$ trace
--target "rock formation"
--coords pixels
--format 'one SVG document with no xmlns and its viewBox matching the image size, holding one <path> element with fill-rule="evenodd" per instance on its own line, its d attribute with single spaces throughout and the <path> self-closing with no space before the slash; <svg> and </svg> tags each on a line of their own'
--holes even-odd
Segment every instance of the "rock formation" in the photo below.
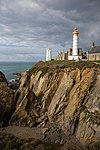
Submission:
<svg viewBox="0 0 100 150">
<path fill-rule="evenodd" d="M 78 140 L 83 144 L 87 144 L 92 143 L 98 145 L 100 138 L 100 80 L 100 64 L 95 64 L 91 62 L 66 62 L 52 61 L 50 62 L 39 62 L 32 68 L 28 72 L 24 72 L 20 81 L 20 86 L 15 95 L 14 100 L 15 98 L 16 107 L 11 117 L 10 116 L 9 124 L 12 125 L 34 127 L 43 128 L 44 139 L 48 139 L 54 142 L 63 144 L 66 143 L 64 140 L 68 140 L 68 137 L 75 139 L 74 142 L 79 143 Z M 65 144 L 63 148 L 64 150 L 68 145 Z"/>
<path fill-rule="evenodd" d="M 99 112 L 100 108 L 100 70 L 99 65 L 95 65 L 91 63 L 81 62 L 76 62 L 76 64 L 67 65 L 63 64 L 57 64 L 48 62 L 48 63 L 39 62 L 35 67 L 28 72 L 23 73 L 20 86 L 17 92 L 21 94 L 20 95 L 17 102 L 16 109 L 10 121 L 10 125 L 17 125 L 34 127 L 35 126 L 41 127 L 45 127 L 49 124 L 57 124 L 59 127 L 65 134 L 74 135 L 83 143 L 88 141 L 89 142 L 98 141 L 100 137 L 100 116 Z"/>
<path fill-rule="evenodd" d="M 4 74 L 0 71 L 0 82 L 6 82 L 7 84 L 7 80 Z"/>
<path fill-rule="evenodd" d="M 15 105 L 15 99 L 14 101 L 15 97 L 14 99 L 15 95 L 15 90 L 10 89 L 7 85 L 7 79 L 6 79 L 4 74 L 1 72 L 0 73 L 0 126 L 4 126 L 8 124 L 9 119 L 12 114 L 12 110 L 14 109 Z"/>
</svg>

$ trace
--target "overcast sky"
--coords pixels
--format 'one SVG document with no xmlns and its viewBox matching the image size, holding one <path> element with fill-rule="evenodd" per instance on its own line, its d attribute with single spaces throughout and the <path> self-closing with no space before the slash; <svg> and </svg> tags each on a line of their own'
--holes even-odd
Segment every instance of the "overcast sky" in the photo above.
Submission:
<svg viewBox="0 0 100 150">
<path fill-rule="evenodd" d="M 41 59 L 45 59 L 45 52 L 46 48 L 52 48 L 53 50 L 53 55 L 54 57 L 57 53 L 57 52 L 62 50 L 63 48 L 65 51 L 69 48 L 72 47 L 72 34 L 74 26 L 77 26 L 79 30 L 79 47 L 81 47 L 85 50 L 89 50 L 91 45 L 93 41 L 94 42 L 98 45 L 100 45 L 100 0 L 0 0 L 0 61 L 36 61 Z"/>
</svg>

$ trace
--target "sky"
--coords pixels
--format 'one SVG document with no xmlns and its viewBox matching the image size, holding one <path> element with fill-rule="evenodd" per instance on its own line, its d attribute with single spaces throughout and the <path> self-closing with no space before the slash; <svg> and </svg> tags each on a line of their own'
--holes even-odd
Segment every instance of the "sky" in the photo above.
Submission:
<svg viewBox="0 0 100 150">
<path fill-rule="evenodd" d="M 54 58 L 57 54 L 57 53 L 63 50 L 66 52 L 68 48 L 72 47 L 72 36 L 73 28 L 77 25 L 79 32 L 79 47 L 83 48 L 84 52 L 90 50 L 92 43 L 94 42 L 98 45 L 100 45 L 100 0 L 0 0 L 0 61 L 32 61 L 45 60 L 45 52 L 47 48 L 52 48 L 53 56 Z"/>
</svg>

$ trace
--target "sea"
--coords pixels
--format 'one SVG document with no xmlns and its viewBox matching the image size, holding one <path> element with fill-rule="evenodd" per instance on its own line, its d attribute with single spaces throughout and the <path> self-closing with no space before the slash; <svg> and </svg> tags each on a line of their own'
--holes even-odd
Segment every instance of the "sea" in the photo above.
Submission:
<svg viewBox="0 0 100 150">
<path fill-rule="evenodd" d="M 28 70 L 36 64 L 36 62 L 0 62 L 0 71 L 2 71 L 5 75 L 8 81 L 12 79 L 18 78 L 16 77 L 18 76 L 13 75 L 13 73 L 17 73 L 27 71 Z"/>
</svg>

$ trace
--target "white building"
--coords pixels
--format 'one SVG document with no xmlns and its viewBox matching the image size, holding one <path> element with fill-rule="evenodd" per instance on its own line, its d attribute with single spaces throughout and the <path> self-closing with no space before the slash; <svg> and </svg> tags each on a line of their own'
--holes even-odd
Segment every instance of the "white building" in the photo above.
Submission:
<svg viewBox="0 0 100 150">
<path fill-rule="evenodd" d="M 82 59 L 81 49 L 78 48 L 78 36 L 79 34 L 78 29 L 79 28 L 75 27 L 73 33 L 73 48 L 68 50 L 70 51 L 67 53 L 69 53 L 68 56 L 68 60 L 75 60 Z"/>
<path fill-rule="evenodd" d="M 46 61 L 50 61 L 52 58 L 52 50 L 50 49 L 46 49 Z"/>
</svg>

